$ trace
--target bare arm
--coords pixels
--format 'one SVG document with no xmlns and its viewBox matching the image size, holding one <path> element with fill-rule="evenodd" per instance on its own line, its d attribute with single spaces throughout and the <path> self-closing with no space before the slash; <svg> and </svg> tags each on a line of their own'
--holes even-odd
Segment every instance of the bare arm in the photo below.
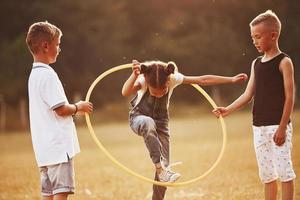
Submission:
<svg viewBox="0 0 300 200">
<path fill-rule="evenodd" d="M 249 81 L 245 90 L 243 94 L 231 104 L 229 106 L 225 107 L 218 107 L 212 111 L 218 118 L 221 114 L 224 117 L 237 110 L 241 108 L 247 104 L 251 101 L 254 95 L 255 81 L 254 65 L 255 61 L 253 61 L 251 67 L 251 72 Z"/>
<path fill-rule="evenodd" d="M 132 69 L 133 71 L 129 78 L 127 79 L 122 88 L 122 95 L 124 96 L 128 96 L 137 92 L 141 87 L 141 85 L 136 81 L 140 73 L 140 64 L 137 60 L 133 60 L 132 62 L 133 66 Z"/>
<path fill-rule="evenodd" d="M 279 68 L 283 76 L 284 88 L 285 99 L 283 111 L 281 119 L 279 126 L 274 135 L 274 142 L 279 146 L 280 146 L 285 143 L 286 135 L 286 130 L 293 108 L 295 95 L 294 82 L 294 71 L 292 62 L 290 58 L 284 58 L 281 62 L 279 66 Z"/>
<path fill-rule="evenodd" d="M 254 60 L 251 67 L 251 69 L 250 78 L 246 88 L 243 94 L 231 104 L 228 106 L 227 107 L 227 108 L 229 112 L 233 112 L 241 108 L 247 104 L 251 101 L 254 95 L 255 80 L 254 65 Z"/>
<path fill-rule="evenodd" d="M 213 85 L 222 84 L 235 83 L 246 80 L 247 79 L 247 75 L 245 74 L 239 74 L 233 77 L 228 77 L 212 75 L 194 76 L 184 76 L 183 83 L 186 84 L 198 84 L 202 86 L 206 86 Z"/>
<path fill-rule="evenodd" d="M 283 112 L 282 117 L 280 122 L 280 126 L 282 127 L 286 127 L 289 121 L 293 108 L 295 95 L 294 82 L 294 72 L 293 65 L 291 59 L 287 58 L 286 58 L 284 59 L 283 59 L 280 65 L 280 69 L 283 75 L 284 84 L 285 100 Z"/>
<path fill-rule="evenodd" d="M 84 101 L 80 101 L 74 104 L 67 104 L 59 107 L 53 110 L 60 116 L 68 116 L 76 114 L 77 112 L 86 113 L 90 114 L 92 112 L 93 108 L 93 107 L 92 103 Z"/>
<path fill-rule="evenodd" d="M 135 93 L 141 88 L 140 84 L 136 81 L 138 77 L 138 75 L 135 75 L 133 72 L 128 79 L 127 79 L 122 88 L 122 95 L 124 96 L 128 96 Z"/>
</svg>

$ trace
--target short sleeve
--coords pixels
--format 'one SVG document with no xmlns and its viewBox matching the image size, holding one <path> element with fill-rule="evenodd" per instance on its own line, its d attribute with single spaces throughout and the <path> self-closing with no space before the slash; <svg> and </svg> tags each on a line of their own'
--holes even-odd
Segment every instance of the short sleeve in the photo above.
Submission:
<svg viewBox="0 0 300 200">
<path fill-rule="evenodd" d="M 139 75 L 139 76 L 136 81 L 138 83 L 141 85 L 141 89 L 144 90 L 146 89 L 146 84 L 144 75 Z"/>
<path fill-rule="evenodd" d="M 67 103 L 67 99 L 63 88 L 61 83 L 56 73 L 54 72 L 55 73 L 50 72 L 52 73 L 48 73 L 47 78 L 45 78 L 45 81 L 42 88 L 41 95 L 45 103 L 52 109 L 54 109 L 66 104 Z"/>
<path fill-rule="evenodd" d="M 179 85 L 183 83 L 184 75 L 178 72 L 175 72 L 175 73 L 171 75 L 170 80 L 170 87 L 173 88 L 174 88 Z"/>
</svg>

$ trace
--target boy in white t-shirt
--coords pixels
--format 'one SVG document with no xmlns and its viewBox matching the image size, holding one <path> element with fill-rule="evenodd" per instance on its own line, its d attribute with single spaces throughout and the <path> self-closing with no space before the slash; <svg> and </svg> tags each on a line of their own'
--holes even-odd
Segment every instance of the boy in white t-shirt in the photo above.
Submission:
<svg viewBox="0 0 300 200">
<path fill-rule="evenodd" d="M 47 22 L 38 22 L 31 25 L 27 33 L 26 42 L 34 60 L 32 70 L 28 80 L 29 103 L 30 125 L 33 147 L 38 165 L 40 169 L 40 174 L 42 190 L 42 196 L 43 200 L 64 200 L 68 199 L 68 195 L 74 193 L 74 179 L 73 158 L 80 150 L 75 127 L 72 116 L 78 112 L 87 113 L 91 113 L 93 109 L 92 103 L 88 102 L 80 101 L 74 104 L 69 104 L 62 85 L 55 71 L 48 65 L 56 62 L 56 59 L 60 51 L 60 40 L 62 33 L 60 29 L 53 25 Z"/>
</svg>

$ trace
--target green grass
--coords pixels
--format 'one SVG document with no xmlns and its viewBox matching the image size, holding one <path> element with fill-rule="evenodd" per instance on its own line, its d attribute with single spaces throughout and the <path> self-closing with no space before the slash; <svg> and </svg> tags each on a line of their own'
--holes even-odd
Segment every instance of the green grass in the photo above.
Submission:
<svg viewBox="0 0 300 200">
<path fill-rule="evenodd" d="M 186 187 L 168 188 L 166 200 L 250 200 L 263 199 L 263 187 L 259 180 L 255 156 L 252 143 L 251 114 L 242 112 L 226 118 L 228 137 L 225 153 L 220 163 L 212 173 L 198 182 Z M 117 168 L 98 148 L 89 134 L 88 129 L 84 126 L 77 129 L 81 146 L 81 152 L 75 159 L 76 183 L 76 195 L 71 196 L 70 200 L 83 200 L 94 199 L 109 200 L 114 199 L 123 200 L 135 200 L 150 199 L 151 185 L 131 176 Z M 212 115 L 198 115 L 199 117 L 190 117 L 172 119 L 170 124 L 171 132 L 171 161 L 183 161 L 183 164 L 174 168 L 182 174 L 180 181 L 185 181 L 200 175 L 208 169 L 215 160 L 221 148 L 222 140 L 221 128 L 218 121 Z M 0 135 L 0 154 L 1 158 L 0 171 L 0 199 L 14 200 L 23 199 L 40 199 L 39 173 L 37 168 L 31 143 L 30 134 L 26 133 L 13 133 Z M 95 127 L 98 137 L 107 149 L 121 162 L 128 167 L 149 178 L 154 176 L 154 170 L 142 139 L 132 133 L 127 122 L 119 122 L 100 124 Z M 296 173 L 300 171 L 300 119 L 300 111 L 294 113 L 293 162 Z M 300 199 L 300 180 L 295 180 L 296 199 Z M 92 116 L 93 120 L 98 116 Z"/>
</svg>

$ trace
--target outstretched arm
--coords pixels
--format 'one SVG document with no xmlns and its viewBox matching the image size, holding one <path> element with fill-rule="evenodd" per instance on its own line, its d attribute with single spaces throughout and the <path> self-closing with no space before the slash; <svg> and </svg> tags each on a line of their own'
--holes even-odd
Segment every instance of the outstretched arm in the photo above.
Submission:
<svg viewBox="0 0 300 200">
<path fill-rule="evenodd" d="M 255 61 L 252 62 L 250 78 L 245 91 L 242 95 L 231 104 L 229 106 L 225 107 L 218 107 L 212 111 L 218 118 L 221 114 L 224 117 L 237 110 L 241 108 L 247 104 L 251 101 L 254 95 L 254 91 L 255 83 L 254 78 L 255 80 L 254 67 L 254 63 Z"/>
<path fill-rule="evenodd" d="M 134 60 L 133 61 L 133 71 L 129 78 L 126 81 L 123 86 L 122 91 L 122 95 L 125 96 L 129 96 L 129 95 L 137 92 L 140 88 L 141 87 L 139 83 L 136 82 L 137 79 L 140 73 L 140 63 L 138 61 Z"/>
<path fill-rule="evenodd" d="M 247 80 L 247 75 L 242 73 L 243 74 L 239 74 L 233 77 L 228 77 L 212 75 L 194 76 L 184 76 L 183 83 L 186 84 L 198 84 L 202 86 L 206 86 L 213 85 L 221 84 L 236 83 Z"/>
</svg>

